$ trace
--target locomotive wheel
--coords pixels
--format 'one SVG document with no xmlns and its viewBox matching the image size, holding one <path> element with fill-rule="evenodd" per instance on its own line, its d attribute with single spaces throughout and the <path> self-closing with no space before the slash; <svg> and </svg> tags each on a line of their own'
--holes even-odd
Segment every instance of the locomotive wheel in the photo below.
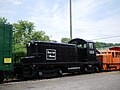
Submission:
<svg viewBox="0 0 120 90">
<path fill-rule="evenodd" d="M 96 72 L 100 72 L 100 71 L 98 67 L 99 66 L 95 66 L 95 70 Z"/>
<path fill-rule="evenodd" d="M 4 72 L 2 71 L 0 71 L 0 83 L 2 83 L 4 79 Z"/>
<path fill-rule="evenodd" d="M 88 66 L 84 66 L 83 69 L 83 73 L 91 73 L 95 72 L 95 68 L 91 68 L 94 66 L 90 67 Z"/>
<path fill-rule="evenodd" d="M 43 72 L 42 71 L 38 73 L 39 77 L 43 77 Z"/>
<path fill-rule="evenodd" d="M 95 72 L 99 73 L 100 71 L 101 73 L 102 69 L 100 65 L 96 65 L 95 68 Z"/>
<path fill-rule="evenodd" d="M 38 71 L 37 73 L 36 71 L 36 75 L 32 78 L 36 79 L 40 79 L 43 78 L 43 72 L 42 71 Z"/>
<path fill-rule="evenodd" d="M 85 67 L 84 70 L 87 74 L 88 72 L 89 71 L 87 67 Z"/>
<path fill-rule="evenodd" d="M 62 72 L 63 73 L 61 69 L 60 71 L 59 69 L 58 76 L 62 76 Z"/>
<path fill-rule="evenodd" d="M 82 73 L 88 73 L 89 70 L 88 70 L 87 66 L 82 66 Z"/>
</svg>

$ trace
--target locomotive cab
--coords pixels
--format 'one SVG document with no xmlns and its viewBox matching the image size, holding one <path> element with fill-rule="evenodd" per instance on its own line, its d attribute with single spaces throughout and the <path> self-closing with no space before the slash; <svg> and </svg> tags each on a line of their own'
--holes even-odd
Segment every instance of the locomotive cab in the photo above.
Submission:
<svg viewBox="0 0 120 90">
<path fill-rule="evenodd" d="M 78 60 L 83 61 L 95 61 L 96 59 L 96 52 L 95 43 L 91 41 L 80 39 L 76 38 L 78 39 L 74 39 L 69 42 L 69 43 L 74 44 L 77 46 L 78 58 Z"/>
</svg>

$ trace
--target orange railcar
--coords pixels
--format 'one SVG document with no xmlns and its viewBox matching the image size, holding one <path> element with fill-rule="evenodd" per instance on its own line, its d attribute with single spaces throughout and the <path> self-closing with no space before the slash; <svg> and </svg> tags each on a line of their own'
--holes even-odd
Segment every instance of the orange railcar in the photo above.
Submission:
<svg viewBox="0 0 120 90">
<path fill-rule="evenodd" d="M 98 60 L 100 60 L 102 62 L 102 66 L 103 70 L 120 70 L 120 51 L 110 50 L 103 50 L 105 51 L 100 51 L 100 54 L 97 54 Z"/>
</svg>

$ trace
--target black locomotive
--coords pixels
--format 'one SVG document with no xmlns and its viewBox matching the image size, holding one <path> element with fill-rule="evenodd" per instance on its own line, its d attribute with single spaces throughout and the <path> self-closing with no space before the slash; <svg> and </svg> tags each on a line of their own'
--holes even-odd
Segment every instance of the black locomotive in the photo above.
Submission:
<svg viewBox="0 0 120 90">
<path fill-rule="evenodd" d="M 67 44 L 59 43 L 48 42 L 38 41 L 30 41 L 27 45 L 27 57 L 22 57 L 19 65 L 15 66 L 16 67 L 15 70 L 18 77 L 19 78 L 23 77 L 26 78 L 34 78 L 43 77 L 44 75 L 55 74 L 62 75 L 62 73 L 66 73 L 83 72 L 97 72 L 101 70 L 101 63 L 97 60 L 96 55 L 96 49 L 95 44 L 94 42 L 81 39 L 77 38 L 72 40 Z"/>
</svg>

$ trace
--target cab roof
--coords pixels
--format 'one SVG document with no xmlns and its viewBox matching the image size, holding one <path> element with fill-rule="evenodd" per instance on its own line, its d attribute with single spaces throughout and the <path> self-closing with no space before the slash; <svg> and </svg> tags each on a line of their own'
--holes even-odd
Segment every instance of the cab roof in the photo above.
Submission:
<svg viewBox="0 0 120 90">
<path fill-rule="evenodd" d="M 74 38 L 76 39 L 73 39 L 67 43 L 73 43 L 74 42 L 79 43 L 77 42 L 86 43 L 92 42 L 93 44 L 94 42 L 90 40 L 86 40 L 78 38 Z"/>
</svg>

